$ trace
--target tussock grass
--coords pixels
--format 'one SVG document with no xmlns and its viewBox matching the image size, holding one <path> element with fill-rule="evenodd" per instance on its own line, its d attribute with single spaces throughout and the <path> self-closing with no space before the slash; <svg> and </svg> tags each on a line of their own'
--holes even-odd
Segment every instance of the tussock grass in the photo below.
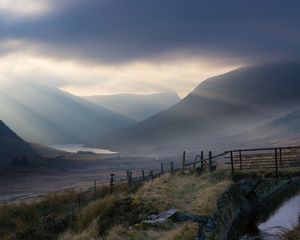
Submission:
<svg viewBox="0 0 300 240">
<path fill-rule="evenodd" d="M 218 197 L 230 186 L 231 182 L 223 172 L 217 172 L 213 174 L 206 174 L 202 176 L 199 176 L 195 174 L 173 174 L 175 175 L 168 174 L 156 179 L 152 182 L 147 183 L 135 194 L 145 200 L 153 202 L 158 206 L 160 211 L 164 210 L 167 208 L 176 208 L 181 211 L 185 211 L 190 213 L 202 215 L 208 215 L 212 213 L 215 208 Z"/>
<path fill-rule="evenodd" d="M 300 225 L 296 226 L 291 230 L 289 231 L 283 231 L 282 235 L 282 239 L 285 240 L 299 240 L 300 238 Z"/>
<path fill-rule="evenodd" d="M 96 218 L 90 225 L 89 227 L 85 229 L 82 233 L 77 234 L 70 232 L 72 231 L 67 231 L 67 232 L 59 236 L 58 240 L 96 240 L 101 239 L 98 237 L 99 233 L 99 232 L 97 220 Z"/>
<path fill-rule="evenodd" d="M 184 212 L 202 215 L 208 215 L 213 212 L 218 196 L 227 189 L 231 182 L 224 171 L 217 171 L 213 173 L 206 173 L 200 176 L 196 173 L 174 174 L 166 174 L 150 182 L 128 189 L 126 183 L 115 186 L 114 191 L 110 196 L 109 186 L 97 186 L 98 200 L 94 202 L 95 197 L 93 192 L 79 194 L 81 210 L 79 212 L 78 192 L 69 192 L 61 194 L 50 194 L 40 201 L 18 204 L 12 204 L 0 206 L 0 232 L 1 240 L 11 239 L 13 233 L 17 233 L 17 239 L 27 240 L 36 239 L 83 240 L 87 239 L 91 240 L 106 239 L 111 240 L 126 239 L 149 240 L 156 239 L 167 240 L 194 239 L 198 229 L 197 224 L 189 223 L 178 225 L 171 224 L 165 228 L 150 228 L 146 229 L 137 227 L 139 223 L 151 214 L 155 214 L 172 207 Z M 136 226 L 136 228 L 130 228 L 130 226 Z"/>
<path fill-rule="evenodd" d="M 109 233 L 105 240 L 194 240 L 197 235 L 198 229 L 198 224 L 192 222 L 188 222 L 180 225 L 178 225 L 174 228 L 170 230 L 164 230 L 152 228 L 145 230 L 139 230 L 133 229 L 129 230 L 119 225 L 112 228 Z"/>
<path fill-rule="evenodd" d="M 163 234 L 161 230 L 151 229 L 153 230 L 139 230 L 135 229 L 129 230 L 126 228 L 120 225 L 117 225 L 110 230 L 105 240 L 152 240 L 159 239 Z"/>
<path fill-rule="evenodd" d="M 81 208 L 83 208 L 96 198 L 93 191 L 79 193 L 75 191 L 69 191 L 67 192 L 49 194 L 37 201 L 0 205 L 0 239 L 11 239 L 11 236 L 16 233 L 17 239 L 31 239 L 56 239 L 58 235 L 70 228 L 74 228 L 78 223 L 82 225 L 85 220 L 87 223 L 83 226 L 87 228 L 96 217 L 94 214 L 92 220 L 87 221 L 87 214 L 84 214 L 82 219 L 80 222 L 78 198 L 79 196 Z M 98 199 L 106 198 L 110 193 L 110 188 L 106 185 L 101 185 L 97 187 Z M 114 190 L 114 196 L 129 191 L 126 183 L 115 185 Z"/>
<path fill-rule="evenodd" d="M 187 223 L 186 223 L 175 229 L 167 232 L 159 239 L 161 240 L 194 240 L 197 235 L 198 229 L 198 224 L 191 222 Z"/>
<path fill-rule="evenodd" d="M 73 214 L 72 209 L 76 202 L 77 196 L 76 192 L 69 192 L 64 194 L 50 194 L 41 201 L 29 203 L 23 203 L 4 205 L 0 206 L 0 236 L 4 239 L 10 239 L 13 233 L 16 233 L 18 238 L 23 239 L 46 239 L 63 231 L 68 227 L 73 218 Z"/>
<path fill-rule="evenodd" d="M 103 199 L 93 203 L 88 206 L 83 210 L 82 215 L 78 220 L 76 225 L 78 230 L 82 231 L 88 227 L 92 223 L 94 219 L 96 219 L 99 227 L 99 235 L 105 235 L 109 228 L 114 225 L 121 224 L 125 224 L 128 226 L 130 226 L 140 222 L 145 219 L 148 215 L 159 212 L 152 203 L 148 201 L 143 201 L 140 197 L 121 194 L 123 195 L 115 195 L 109 196 Z"/>
</svg>

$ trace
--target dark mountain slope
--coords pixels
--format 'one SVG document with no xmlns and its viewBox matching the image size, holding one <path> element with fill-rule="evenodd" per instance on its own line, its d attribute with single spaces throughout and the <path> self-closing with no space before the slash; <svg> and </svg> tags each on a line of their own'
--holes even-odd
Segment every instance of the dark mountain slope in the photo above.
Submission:
<svg viewBox="0 0 300 240">
<path fill-rule="evenodd" d="M 126 127 L 134 123 L 135 121 L 85 100 L 50 86 L 39 84 L 26 82 L 16 84 L 12 83 L 8 84 L 2 84 L 0 87 L 0 114 L 5 122 L 9 124 L 21 137 L 28 141 L 43 144 L 78 143 L 84 143 L 93 142 L 102 135 L 121 128 Z"/>
<path fill-rule="evenodd" d="M 112 148 L 116 150 L 131 151 L 163 152 L 175 151 L 179 148 L 183 148 L 192 150 L 201 148 L 201 145 L 208 145 L 226 136 L 238 134 L 265 124 L 282 115 L 292 111 L 300 106 L 300 63 L 286 63 L 282 64 L 273 64 L 261 66 L 243 68 L 215 77 L 209 79 L 200 84 L 196 89 L 180 102 L 171 108 L 156 115 L 136 125 L 102 138 L 99 145 Z"/>
<path fill-rule="evenodd" d="M 16 156 L 37 156 L 38 154 L 32 149 L 30 145 L 23 140 L 18 136 L 0 120 L 0 156 L 11 156 L 9 157 Z"/>
<path fill-rule="evenodd" d="M 82 97 L 98 105 L 119 113 L 130 118 L 140 121 L 144 120 L 157 113 L 167 109 L 180 101 L 180 99 L 176 93 L 170 92 L 166 92 L 162 93 L 152 94 L 147 95 L 127 94 L 105 95 Z"/>
</svg>

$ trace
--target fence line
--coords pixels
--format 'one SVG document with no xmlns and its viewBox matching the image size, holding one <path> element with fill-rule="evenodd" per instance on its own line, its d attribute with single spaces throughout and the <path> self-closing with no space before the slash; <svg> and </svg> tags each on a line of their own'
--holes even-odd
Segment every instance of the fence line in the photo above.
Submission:
<svg viewBox="0 0 300 240">
<path fill-rule="evenodd" d="M 300 167 L 300 146 L 295 146 L 291 147 L 260 148 L 244 149 L 236 149 L 225 151 L 215 155 L 213 155 L 212 151 L 208 151 L 205 158 L 205 154 L 204 150 L 199 153 L 188 153 L 184 150 L 181 157 L 181 161 L 169 161 L 169 163 L 165 160 L 160 163 L 160 167 L 149 169 L 147 171 L 144 169 L 127 170 L 125 177 L 127 178 L 120 177 L 112 173 L 110 174 L 109 183 L 102 194 L 98 190 L 100 186 L 98 181 L 94 179 L 94 184 L 89 186 L 85 193 L 86 194 L 91 194 L 90 201 L 95 201 L 102 197 L 113 193 L 115 188 L 121 184 L 125 184 L 130 188 L 147 181 L 152 181 L 156 178 L 168 173 L 183 173 L 187 170 L 196 169 L 200 171 L 207 169 L 210 173 L 216 169 L 216 163 L 222 163 L 233 173 L 236 171 L 245 171 L 252 170 L 256 171 L 264 169 L 274 171 L 277 178 L 278 175 L 281 168 Z M 80 210 L 82 206 L 82 201 L 81 196 L 84 192 L 81 191 L 78 196 L 78 206 Z M 101 186 L 103 186 L 103 179 L 101 182 Z M 177 158 L 178 155 L 173 158 Z"/>
<path fill-rule="evenodd" d="M 300 168 L 300 146 L 293 146 L 291 147 L 277 147 L 271 148 L 241 149 L 237 149 L 224 152 L 226 153 L 224 158 L 227 159 L 225 163 L 226 165 L 230 165 L 231 172 L 249 170 L 249 171 L 270 170 L 274 172 L 277 178 L 280 170 L 280 169 L 295 168 Z M 230 160 L 228 163 L 228 158 Z"/>
</svg>

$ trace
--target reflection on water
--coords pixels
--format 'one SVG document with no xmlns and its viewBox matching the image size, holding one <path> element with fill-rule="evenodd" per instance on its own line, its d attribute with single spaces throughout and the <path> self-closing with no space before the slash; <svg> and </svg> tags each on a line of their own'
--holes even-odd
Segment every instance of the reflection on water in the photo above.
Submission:
<svg viewBox="0 0 300 240">
<path fill-rule="evenodd" d="M 284 231 L 293 229 L 293 227 L 298 225 L 299 221 L 300 207 L 300 192 L 299 194 L 285 202 L 265 221 L 256 226 L 255 222 L 250 222 L 247 230 L 248 234 L 240 238 L 240 240 L 254 240 L 258 239 L 271 240 L 279 240 L 281 235 Z"/>
<path fill-rule="evenodd" d="M 287 230 L 291 230 L 294 226 L 298 225 L 300 209 L 300 194 L 298 194 L 298 195 L 285 202 L 268 220 L 258 225 L 258 228 L 262 233 L 267 234 L 277 235 L 282 232 L 283 229 Z"/>
<path fill-rule="evenodd" d="M 85 152 L 91 152 L 99 154 L 114 154 L 117 152 L 113 152 L 109 150 L 97 148 L 92 148 L 84 146 L 86 145 L 80 144 L 64 144 L 60 145 L 51 145 L 50 147 L 63 151 L 69 152 L 72 153 L 76 153 L 80 151 Z"/>
</svg>

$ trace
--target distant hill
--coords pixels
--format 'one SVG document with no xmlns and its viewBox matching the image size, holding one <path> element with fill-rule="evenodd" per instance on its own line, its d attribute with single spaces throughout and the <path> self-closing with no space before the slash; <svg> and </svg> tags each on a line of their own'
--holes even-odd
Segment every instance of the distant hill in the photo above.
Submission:
<svg viewBox="0 0 300 240">
<path fill-rule="evenodd" d="M 136 122 L 135 121 L 119 114 L 106 109 L 88 101 L 72 95 L 50 86 L 31 82 L 20 82 L 16 83 L 0 83 L 0 115 L 4 121 L 12 127 L 16 132 L 20 136 L 27 141 L 46 145 L 70 143 L 84 143 L 95 142 L 102 135 L 128 126 Z"/>
<path fill-rule="evenodd" d="M 14 157 L 21 156 L 21 157 L 25 156 L 30 157 L 34 156 L 38 156 L 38 155 L 28 143 L 27 143 L 12 131 L 9 127 L 5 125 L 3 121 L 0 120 L 0 156 L 5 156 Z"/>
<path fill-rule="evenodd" d="M 247 132 L 238 137 L 242 140 L 240 144 L 251 146 L 249 145 L 255 146 L 271 146 L 294 145 L 300 145 L 300 109 L 293 112 L 285 115 L 263 126 Z M 239 139 L 236 136 L 235 143 Z"/>
<path fill-rule="evenodd" d="M 179 102 L 180 100 L 179 96 L 175 93 L 171 92 L 162 92 L 164 93 L 151 94 L 147 95 L 129 94 L 104 95 L 92 96 L 83 97 L 83 98 L 101 106 L 111 110 L 119 113 L 130 118 L 140 121 L 144 120 L 149 117 L 169 108 Z"/>
<path fill-rule="evenodd" d="M 223 137 L 239 134 L 263 125 L 300 107 L 300 63 L 282 63 L 251 67 L 246 67 L 215 77 L 208 79 L 202 83 L 192 92 L 175 106 L 129 128 L 116 132 L 105 137 L 100 140 L 98 146 L 120 151 L 142 152 L 155 153 L 178 151 L 178 149 L 198 150 L 203 147 L 214 146 L 217 141 L 221 147 L 223 142 L 219 142 Z"/>
</svg>

